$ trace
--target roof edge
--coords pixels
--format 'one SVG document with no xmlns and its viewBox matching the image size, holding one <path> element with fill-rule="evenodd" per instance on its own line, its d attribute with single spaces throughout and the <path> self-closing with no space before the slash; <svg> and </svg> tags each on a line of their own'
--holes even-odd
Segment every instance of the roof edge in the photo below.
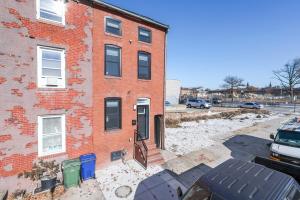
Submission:
<svg viewBox="0 0 300 200">
<path fill-rule="evenodd" d="M 118 12 L 128 15 L 141 20 L 149 23 L 160 27 L 164 29 L 165 29 L 166 33 L 168 31 L 169 27 L 168 25 L 162 23 L 145 16 L 138 14 L 134 12 L 130 11 L 127 10 L 111 4 L 104 2 L 100 0 L 94 0 L 92 1 L 102 6 L 107 7 Z"/>
</svg>

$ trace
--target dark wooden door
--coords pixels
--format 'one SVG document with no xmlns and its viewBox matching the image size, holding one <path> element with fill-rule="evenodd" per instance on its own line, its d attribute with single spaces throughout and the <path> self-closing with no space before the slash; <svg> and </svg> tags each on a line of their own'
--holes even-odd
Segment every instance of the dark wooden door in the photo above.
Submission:
<svg viewBox="0 0 300 200">
<path fill-rule="evenodd" d="M 138 105 L 137 108 L 137 134 L 138 132 L 137 139 L 138 141 L 143 140 L 149 139 L 149 106 L 147 105 Z"/>
<path fill-rule="evenodd" d="M 160 148 L 161 144 L 162 127 L 162 115 L 155 115 L 154 124 L 155 122 L 155 139 L 156 147 L 159 148 Z"/>
</svg>

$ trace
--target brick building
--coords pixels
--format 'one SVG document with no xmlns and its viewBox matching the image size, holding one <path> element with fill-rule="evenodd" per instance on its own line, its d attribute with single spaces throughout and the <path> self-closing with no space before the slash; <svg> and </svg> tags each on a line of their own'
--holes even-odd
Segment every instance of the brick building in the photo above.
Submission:
<svg viewBox="0 0 300 200">
<path fill-rule="evenodd" d="M 33 163 L 40 159 L 54 159 L 60 161 L 93 152 L 97 154 L 97 168 L 101 167 L 122 157 L 126 159 L 134 158 L 143 164 L 146 155 L 137 153 L 147 151 L 148 162 L 162 161 L 158 149 L 163 146 L 163 131 L 166 34 L 169 27 L 151 19 L 97 0 L 66 1 L 62 0 L 5 0 L 0 2 L 0 92 L 0 177 L 5 179 L 6 187 L 16 187 L 16 175 L 20 172 L 31 169 Z"/>
</svg>

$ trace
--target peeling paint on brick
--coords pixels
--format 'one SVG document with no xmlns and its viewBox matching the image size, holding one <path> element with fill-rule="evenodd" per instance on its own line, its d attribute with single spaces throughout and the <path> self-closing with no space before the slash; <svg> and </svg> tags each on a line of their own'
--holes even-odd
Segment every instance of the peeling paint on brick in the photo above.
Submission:
<svg viewBox="0 0 300 200">
<path fill-rule="evenodd" d="M 13 176 L 24 170 L 29 170 L 32 166 L 33 162 L 37 159 L 38 140 L 37 125 L 37 117 L 42 115 L 57 114 L 66 114 L 67 153 L 45 157 L 44 159 L 55 159 L 60 160 L 77 157 L 82 154 L 92 152 L 92 31 L 92 8 L 85 4 L 72 1 L 67 1 L 66 6 L 66 26 L 52 24 L 36 19 L 36 10 L 35 1 L 15 0 L 17 1 L 0 1 L 0 34 L 6 36 L 6 40 L 0 40 L 0 92 L 8 94 L 0 97 L 0 102 L 7 102 L 4 104 L 0 103 L 0 140 L 1 144 L 0 155 L 0 176 Z M 37 45 L 41 45 L 65 48 L 66 52 L 66 89 L 45 89 L 37 88 L 37 60 L 36 53 Z M 7 171 L 7 166 L 11 166 L 11 170 Z M 15 187 L 15 185 L 10 185 L 11 188 Z"/>
<path fill-rule="evenodd" d="M 26 88 L 29 90 L 33 89 L 37 89 L 35 88 L 37 87 L 35 82 L 29 82 Z"/>
<path fill-rule="evenodd" d="M 20 134 L 28 135 L 29 136 L 33 136 L 35 132 L 35 123 L 30 123 L 26 116 L 25 115 L 25 109 L 21 106 L 14 106 L 11 110 L 7 110 L 7 111 L 11 112 L 11 117 L 6 120 L 7 125 L 11 125 L 15 126 L 19 128 L 21 132 Z"/>
<path fill-rule="evenodd" d="M 6 82 L 6 78 L 4 77 L 0 77 L 0 84 L 4 84 L 2 83 Z"/>
<path fill-rule="evenodd" d="M 16 96 L 21 97 L 23 96 L 23 93 L 18 89 L 11 89 L 11 94 Z"/>
<path fill-rule="evenodd" d="M 38 142 L 36 141 L 34 142 L 30 142 L 25 145 L 25 148 L 32 148 L 33 146 L 38 144 Z"/>
<path fill-rule="evenodd" d="M 12 136 L 7 134 L 3 134 L 5 135 L 0 135 L 0 143 L 3 142 L 5 142 L 12 139 Z"/>
</svg>

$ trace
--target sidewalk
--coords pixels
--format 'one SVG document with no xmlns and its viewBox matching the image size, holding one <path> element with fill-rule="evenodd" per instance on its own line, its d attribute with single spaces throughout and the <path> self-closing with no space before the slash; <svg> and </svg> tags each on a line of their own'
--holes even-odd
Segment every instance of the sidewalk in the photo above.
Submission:
<svg viewBox="0 0 300 200">
<path fill-rule="evenodd" d="M 134 198 L 137 188 L 140 182 L 149 177 L 163 170 L 162 166 L 156 165 L 148 166 L 147 170 L 146 170 L 134 160 L 130 160 L 123 164 L 122 162 L 113 164 L 103 169 L 96 171 L 97 182 L 99 183 L 100 188 L 103 193 L 106 200 L 113 200 L 122 199 L 118 197 L 116 195 L 116 191 L 118 187 L 124 186 L 125 190 L 128 189 L 128 191 L 120 190 L 120 192 L 117 192 L 117 195 L 124 195 L 128 197 L 123 199 L 129 200 Z M 128 196 L 126 195 L 123 193 L 129 192 Z"/>
</svg>

